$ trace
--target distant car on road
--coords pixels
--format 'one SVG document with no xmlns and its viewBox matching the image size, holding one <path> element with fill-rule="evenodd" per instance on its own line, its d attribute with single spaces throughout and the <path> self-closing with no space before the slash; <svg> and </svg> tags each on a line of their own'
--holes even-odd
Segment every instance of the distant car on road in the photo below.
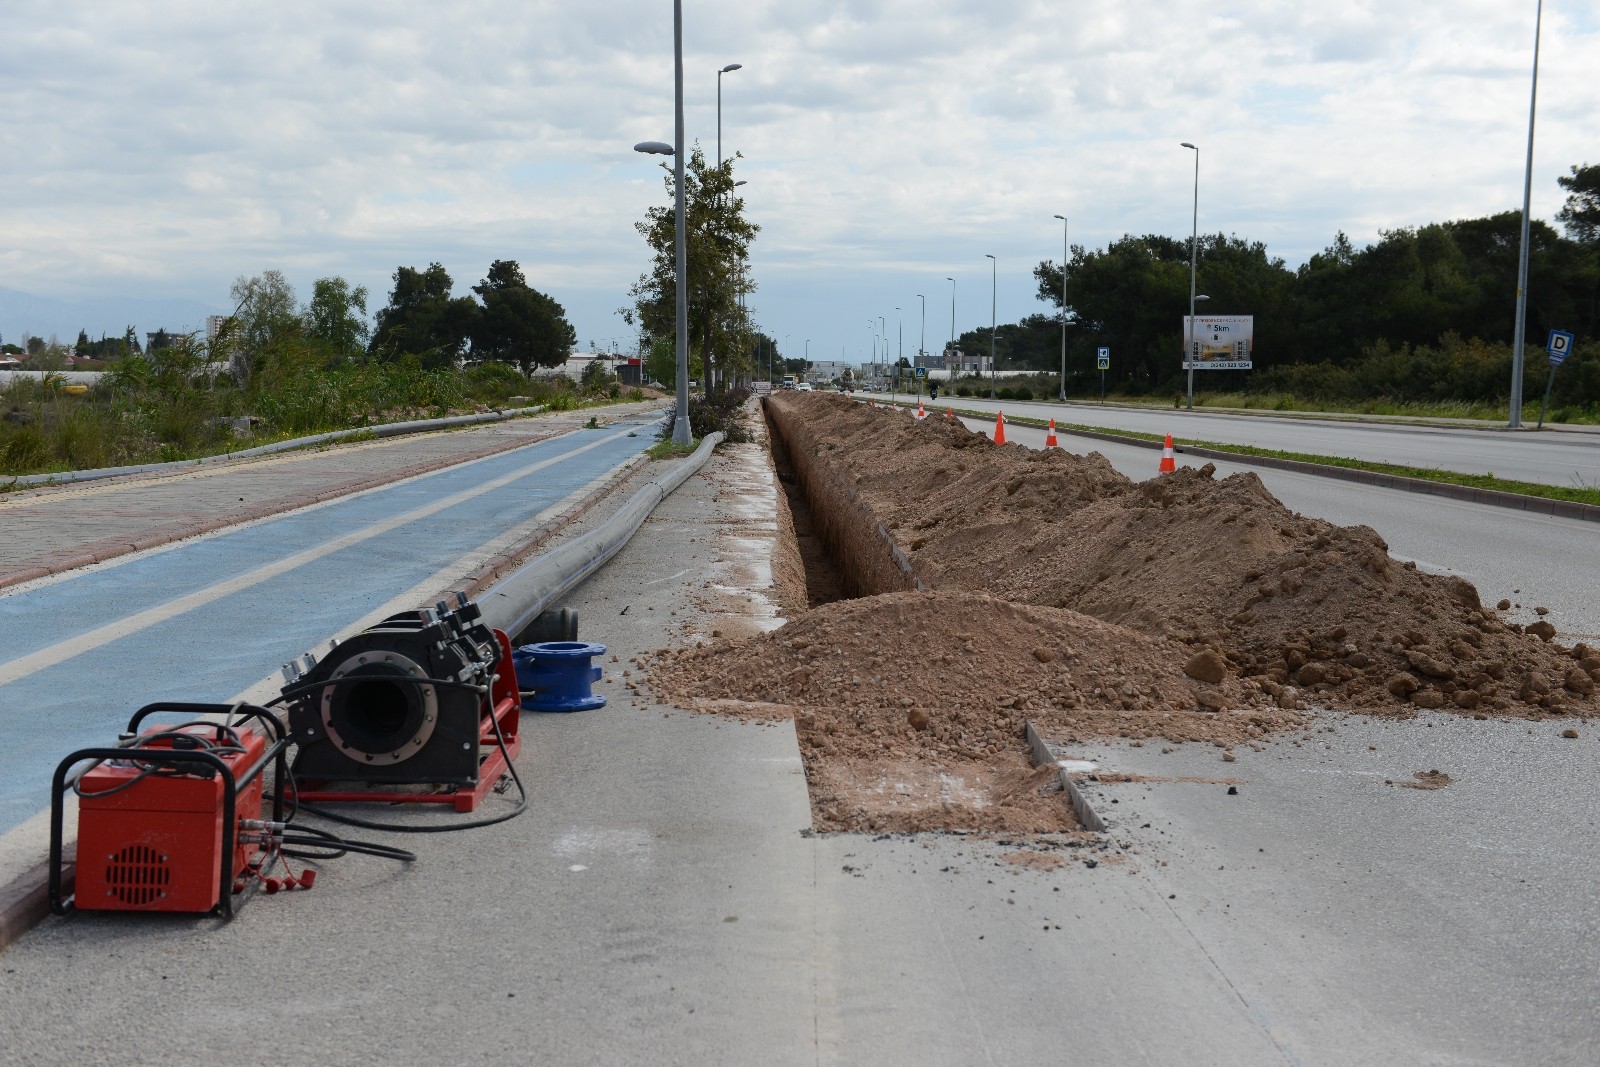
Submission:
<svg viewBox="0 0 1600 1067">
<path fill-rule="evenodd" d="M 796 386 L 797 391 L 814 391 L 813 383 L 807 382 L 799 382 Z"/>
</svg>

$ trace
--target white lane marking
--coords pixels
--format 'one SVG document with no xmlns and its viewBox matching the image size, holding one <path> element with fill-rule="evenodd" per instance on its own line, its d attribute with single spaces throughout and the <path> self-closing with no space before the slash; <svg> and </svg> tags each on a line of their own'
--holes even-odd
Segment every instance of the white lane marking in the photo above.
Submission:
<svg viewBox="0 0 1600 1067">
<path fill-rule="evenodd" d="M 625 429 L 578 448 L 366 528 L 332 540 L 206 588 L 99 627 L 14 660 L 0 664 L 0 685 L 7 684 L 153 625 L 161 623 L 365 541 L 379 537 L 405 525 L 496 490 L 536 472 L 628 435 L 633 429 Z"/>
<path fill-rule="evenodd" d="M 671 581 L 685 574 L 689 573 L 688 569 L 682 570 L 671 576 L 649 582 L 643 583 L 643 585 L 647 586 L 661 583 Z"/>
</svg>

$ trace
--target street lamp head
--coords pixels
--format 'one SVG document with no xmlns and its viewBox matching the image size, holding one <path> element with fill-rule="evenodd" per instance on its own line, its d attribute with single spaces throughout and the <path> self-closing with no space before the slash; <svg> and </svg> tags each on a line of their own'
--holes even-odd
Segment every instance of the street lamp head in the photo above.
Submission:
<svg viewBox="0 0 1600 1067">
<path fill-rule="evenodd" d="M 989 258 L 993 260 L 997 258 L 994 255 L 990 254 L 985 254 L 985 258 Z"/>
<path fill-rule="evenodd" d="M 1209 295 L 1203 294 L 1196 294 L 1193 298 L 1196 302 L 1210 299 Z"/>
<path fill-rule="evenodd" d="M 1063 221 L 1067 221 L 1067 217 L 1060 214 L 1056 214 L 1052 217 L 1059 219 Z"/>
<path fill-rule="evenodd" d="M 736 63 L 731 63 L 722 68 L 718 73 L 727 73 L 742 69 L 742 64 Z"/>
<path fill-rule="evenodd" d="M 636 152 L 671 156 L 675 154 L 673 146 L 659 141 L 646 141 L 638 143 L 633 147 Z"/>
<path fill-rule="evenodd" d="M 1198 151 L 1197 146 L 1191 143 L 1187 142 L 1182 142 L 1179 146 L 1189 149 Z"/>
<path fill-rule="evenodd" d="M 746 180 L 739 180 L 734 183 L 734 187 L 742 186 L 748 184 Z"/>
</svg>

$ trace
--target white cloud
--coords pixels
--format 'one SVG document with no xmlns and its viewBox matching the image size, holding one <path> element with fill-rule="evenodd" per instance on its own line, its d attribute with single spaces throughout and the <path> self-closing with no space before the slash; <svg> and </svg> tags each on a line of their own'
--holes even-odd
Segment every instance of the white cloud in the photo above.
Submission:
<svg viewBox="0 0 1600 1067">
<path fill-rule="evenodd" d="M 723 79 L 725 151 L 742 151 L 747 208 L 764 229 L 754 251 L 761 319 L 773 334 L 813 338 L 813 353 L 865 348 L 864 320 L 948 291 L 945 275 L 959 276 L 958 328 L 975 324 L 989 251 L 1000 257 L 1000 317 L 1037 311 L 1031 267 L 1060 253 L 1055 212 L 1072 216 L 1073 241 L 1097 245 L 1126 232 L 1187 233 L 1194 159 L 1177 141 L 1201 144 L 1200 226 L 1256 239 L 1295 264 L 1344 231 L 1363 242 L 1384 228 L 1501 211 L 1520 203 L 1533 7 L 1488 0 L 1330 4 L 945 0 L 797 3 L 684 0 L 689 132 L 712 152 L 718 67 L 745 64 Z M 604 3 L 191 3 L 174 0 L 110 6 L 12 0 L 8 7 L 0 117 L 0 286 L 64 298 L 177 296 L 223 305 L 232 277 L 277 266 L 307 291 L 312 278 L 339 272 L 382 299 L 395 266 L 444 262 L 463 291 L 497 258 L 518 258 L 531 281 L 566 304 L 584 341 L 625 332 L 613 314 L 645 259 L 632 223 L 663 194 L 658 171 L 629 146 L 672 135 L 671 5 L 665 0 Z M 1563 199 L 1553 179 L 1574 163 L 1599 159 L 1591 134 L 1600 91 L 1591 71 L 1600 48 L 1600 0 L 1546 10 L 1534 212 L 1548 219 Z"/>
</svg>

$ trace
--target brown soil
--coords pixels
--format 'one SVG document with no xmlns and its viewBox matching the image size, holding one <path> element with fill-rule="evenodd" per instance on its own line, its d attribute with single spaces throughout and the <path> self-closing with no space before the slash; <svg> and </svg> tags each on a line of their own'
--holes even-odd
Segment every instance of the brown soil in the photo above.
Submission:
<svg viewBox="0 0 1600 1067">
<path fill-rule="evenodd" d="M 1386 784 L 1420 790 L 1435 790 L 1442 789 L 1451 784 L 1454 780 L 1449 774 L 1436 770 L 1413 772 L 1413 780 L 1386 780 Z"/>
<path fill-rule="evenodd" d="M 657 697 L 686 707 L 763 719 L 794 714 L 818 828 L 868 830 L 948 828 L 1036 832 L 1076 826 L 1052 775 L 1029 770 L 1022 724 L 1028 718 L 1059 739 L 1122 738 L 1209 742 L 1225 749 L 1303 725 L 1307 705 L 1397 716 L 1432 707 L 1478 716 L 1595 715 L 1600 652 L 1560 646 L 1544 620 L 1526 629 L 1501 620 L 1463 579 L 1429 575 L 1391 558 L 1381 537 L 1368 527 L 1339 527 L 1289 512 L 1249 473 L 1216 480 L 1209 465 L 1134 483 L 1101 457 L 998 446 L 950 419 L 912 419 L 824 394 L 778 397 L 806 481 L 856 513 L 824 517 L 844 528 L 852 552 L 889 551 L 874 531 L 879 522 L 910 562 L 910 576 L 893 560 L 859 561 L 853 569 L 881 589 L 921 582 L 928 592 L 895 592 L 821 604 L 768 635 L 658 653 L 648 675 Z"/>
<path fill-rule="evenodd" d="M 763 720 L 793 710 L 819 828 L 884 831 L 937 828 L 1032 832 L 1076 828 L 1050 767 L 1036 780 L 1028 766 L 1023 722 L 1028 719 L 1095 735 L 1160 736 L 1234 744 L 1301 722 L 1299 713 L 1280 711 L 1258 688 L 1230 677 L 1208 685 L 1182 673 L 1187 650 L 1166 638 L 1152 637 L 1060 609 L 1025 605 L 971 592 L 890 594 L 822 605 L 770 634 L 659 653 L 651 665 L 650 681 L 658 697 L 688 707 Z"/>
<path fill-rule="evenodd" d="M 1600 652 L 1553 642 L 1554 628 L 1542 620 L 1525 629 L 1481 606 L 1475 587 L 1460 578 L 1429 575 L 1389 557 L 1385 541 L 1367 526 L 1342 527 L 1289 512 L 1251 473 L 1216 480 L 1209 465 L 1135 483 L 1114 470 L 1104 457 L 994 445 L 956 421 L 932 418 L 921 422 L 821 394 L 799 399 L 809 433 L 830 443 L 825 461 L 845 476 L 909 557 L 916 576 L 932 588 L 978 590 L 1016 601 L 1061 607 L 1222 655 L 1231 674 L 1253 679 L 1288 708 L 1307 702 L 1340 709 L 1409 714 L 1414 707 L 1524 716 L 1596 714 L 1595 682 L 1600 680 Z"/>
</svg>

